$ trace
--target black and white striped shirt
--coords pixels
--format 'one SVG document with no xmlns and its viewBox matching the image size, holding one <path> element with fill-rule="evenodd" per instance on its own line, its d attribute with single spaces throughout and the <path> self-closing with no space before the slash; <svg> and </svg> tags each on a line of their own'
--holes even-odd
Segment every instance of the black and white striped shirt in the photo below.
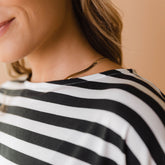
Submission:
<svg viewBox="0 0 165 165">
<path fill-rule="evenodd" d="M 2 84 L 0 90 L 0 103 L 6 104 L 6 112 L 1 112 L 0 117 L 0 165 L 13 165 L 17 164 L 22 165 L 165 165 L 165 96 L 153 83 L 138 75 L 134 69 L 114 69 L 82 77 L 64 80 L 59 80 L 35 83 L 27 80 L 9 80 Z"/>
</svg>

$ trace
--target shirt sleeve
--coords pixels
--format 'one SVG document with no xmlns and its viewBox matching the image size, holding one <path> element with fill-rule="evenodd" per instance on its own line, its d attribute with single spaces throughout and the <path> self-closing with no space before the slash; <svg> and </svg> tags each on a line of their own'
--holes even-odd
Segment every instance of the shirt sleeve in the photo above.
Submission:
<svg viewBox="0 0 165 165">
<path fill-rule="evenodd" d="M 138 113 L 138 112 L 132 116 L 132 121 L 127 131 L 125 142 L 127 147 L 125 148 L 126 164 L 129 165 L 165 165 L 165 109 L 164 111 L 165 105 L 163 102 L 159 113 L 154 111 L 151 107 L 148 107 L 148 114 L 146 109 L 143 109 L 146 111 L 142 114 Z"/>
</svg>

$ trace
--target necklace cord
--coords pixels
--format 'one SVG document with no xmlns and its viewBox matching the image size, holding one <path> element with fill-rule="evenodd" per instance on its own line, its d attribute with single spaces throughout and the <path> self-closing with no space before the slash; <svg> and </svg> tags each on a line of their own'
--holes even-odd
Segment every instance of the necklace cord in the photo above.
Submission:
<svg viewBox="0 0 165 165">
<path fill-rule="evenodd" d="M 85 72 L 92 68 L 97 64 L 98 64 L 99 61 L 105 58 L 106 57 L 102 57 L 98 59 L 94 62 L 88 67 L 78 72 L 72 74 L 66 77 L 64 80 L 69 79 L 70 79 L 74 76 L 78 74 L 84 73 Z"/>
<path fill-rule="evenodd" d="M 78 74 L 84 73 L 85 72 L 92 68 L 97 64 L 98 64 L 99 61 L 107 57 L 102 57 L 98 59 L 89 66 L 86 68 L 78 72 L 72 74 L 66 77 L 64 80 L 69 79 L 70 79 L 74 76 Z M 32 74 L 33 73 L 30 73 L 28 78 L 26 79 L 29 81 L 30 81 Z"/>
</svg>

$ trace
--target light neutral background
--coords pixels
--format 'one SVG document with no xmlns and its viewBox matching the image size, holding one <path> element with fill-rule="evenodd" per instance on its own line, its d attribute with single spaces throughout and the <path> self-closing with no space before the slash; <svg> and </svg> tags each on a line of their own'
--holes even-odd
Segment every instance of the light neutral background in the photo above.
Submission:
<svg viewBox="0 0 165 165">
<path fill-rule="evenodd" d="M 120 12 L 122 16 L 124 24 L 123 35 L 123 45 L 124 67 L 135 68 L 139 74 L 153 83 L 165 94 L 165 0 L 113 0 L 114 3 L 120 8 Z"/>
<path fill-rule="evenodd" d="M 116 4 L 123 19 L 124 26 L 122 35 L 123 45 L 123 66 L 126 68 L 132 68 L 136 69 L 137 73 L 147 79 L 153 83 L 165 94 L 165 0 L 123 0 L 112 0 Z M 4 71 L 4 63 L 3 66 L 0 62 L 0 83 L 4 82 L 9 78 Z"/>
</svg>

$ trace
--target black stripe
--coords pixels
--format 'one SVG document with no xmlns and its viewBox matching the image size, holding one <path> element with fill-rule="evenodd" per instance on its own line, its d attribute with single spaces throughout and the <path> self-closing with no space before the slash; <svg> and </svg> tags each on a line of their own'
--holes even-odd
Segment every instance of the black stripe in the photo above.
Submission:
<svg viewBox="0 0 165 165">
<path fill-rule="evenodd" d="M 56 115 L 43 112 L 36 111 L 29 109 L 24 108 L 20 107 L 8 106 L 6 108 L 6 113 L 8 113 L 23 117 L 44 123 L 52 125 L 70 129 L 77 130 L 84 133 L 88 133 L 98 137 L 108 142 L 113 144 L 117 147 L 123 152 L 124 152 L 125 141 L 117 134 L 113 131 L 107 127 L 106 127 L 95 122 L 91 122 L 86 120 L 77 119 L 66 117 Z"/>
<path fill-rule="evenodd" d="M 93 82 L 90 82 L 86 83 L 74 84 L 74 86 L 88 89 L 102 90 L 103 89 L 111 89 L 115 88 L 117 89 L 121 89 L 130 93 L 134 95 L 140 99 L 153 109 L 156 114 L 157 114 L 164 125 L 165 125 L 165 106 L 163 110 L 162 108 L 158 102 L 150 96 L 145 93 L 137 88 L 128 84 L 119 84 L 107 83 Z M 165 103 L 165 100 L 162 101 Z"/>
<path fill-rule="evenodd" d="M 32 157 L 22 153 L 10 148 L 7 146 L 1 143 L 0 144 L 0 155 L 1 155 L 12 162 L 17 163 L 15 164 L 28 165 L 52 165 L 48 163 Z"/>
<path fill-rule="evenodd" d="M 160 92 L 164 98 L 165 100 L 165 95 L 164 92 L 163 94 L 161 90 Z"/>
<path fill-rule="evenodd" d="M 114 74 L 116 75 L 112 75 L 112 77 L 124 79 L 133 81 L 134 82 L 138 83 L 145 87 L 151 91 L 156 95 L 164 102 L 165 102 L 165 99 L 163 98 L 162 97 L 152 86 L 145 81 L 143 80 L 141 80 L 132 76 L 123 74 Z M 140 78 L 142 78 L 141 76 Z"/>
<path fill-rule="evenodd" d="M 131 150 L 127 147 L 125 148 L 126 150 L 125 149 L 126 157 L 126 165 L 140 165 L 140 164 L 139 160 L 135 157 Z"/>
<path fill-rule="evenodd" d="M 100 109 L 104 109 L 115 113 L 127 120 L 135 129 L 139 134 L 143 140 L 146 144 L 151 153 L 152 156 L 158 164 L 165 163 L 165 158 L 164 153 L 161 147 L 152 131 L 142 118 L 140 116 L 127 106 L 115 101 L 103 99 L 91 99 L 77 98 L 75 97 L 62 94 L 50 92 L 40 95 L 40 97 L 36 97 L 37 91 L 35 95 L 31 95 L 31 97 L 41 99 L 41 100 L 55 103 L 69 106 L 78 107 L 91 108 Z M 139 95 L 139 91 L 135 88 L 128 85 L 123 85 L 126 91 L 125 87 L 127 87 L 127 90 L 137 94 L 137 96 Z M 10 91 L 13 93 L 14 95 L 14 91 Z M 28 91 L 26 90 L 26 92 L 30 92 Z M 24 95 L 24 91 L 22 94 Z M 143 94 L 140 98 L 142 98 Z M 162 112 L 165 112 L 162 110 L 161 108 Z M 165 116 L 161 116 L 164 118 Z M 147 96 L 148 95 L 143 95 L 145 96 Z M 122 86 L 119 87 L 122 88 Z M 153 107 L 155 106 L 154 104 Z"/>
<path fill-rule="evenodd" d="M 114 161 L 105 157 L 102 157 L 96 153 L 95 152 L 83 147 L 61 140 L 54 138 L 53 138 L 40 134 L 30 131 L 14 126 L 0 122 L 0 129 L 1 131 L 20 139 L 33 144 L 48 148 L 49 149 L 54 150 L 58 152 L 63 153 L 67 155 L 71 156 L 86 162 L 93 164 L 93 165 L 98 164 L 98 160 L 100 162 L 103 162 L 108 165 L 108 164 L 117 165 Z"/>
<path fill-rule="evenodd" d="M 126 119 L 136 130 L 144 141 L 148 147 L 152 155 L 156 162 L 160 163 L 161 162 L 165 162 L 164 157 L 165 157 L 160 145 L 152 132 L 152 131 L 142 119 L 142 118 L 126 106 L 123 105 L 114 101 L 110 100 L 87 99 L 79 98 L 74 97 L 56 93 L 49 92 L 44 94 L 42 92 L 39 96 L 41 97 L 36 97 L 36 94 L 31 97 L 35 98 L 40 99 L 45 101 L 52 102 L 64 105 L 79 107 L 102 109 L 109 110 L 114 112 Z M 147 95 L 136 89 L 136 88 L 129 85 L 122 84 L 115 84 L 115 86 L 119 86 L 119 88 L 123 88 L 123 89 L 134 93 L 138 96 L 144 100 L 147 100 L 151 98 Z M 160 110 L 163 115 L 162 118 L 163 119 L 165 118 L 164 111 L 163 109 L 160 109 L 160 107 L 150 102 L 150 104 L 153 104 L 153 108 L 156 107 L 158 108 L 157 111 Z M 113 84 L 105 84 L 104 82 L 104 87 L 107 85 L 109 86 Z M 26 94 L 23 91 L 22 94 Z"/>
<path fill-rule="evenodd" d="M 164 125 L 165 125 L 165 110 L 160 106 L 158 102 L 148 95 L 144 93 L 140 90 L 135 87 L 128 84 L 115 84 L 103 83 L 91 82 L 87 82 L 89 83 L 84 83 L 76 84 L 76 86 L 77 86 L 90 89 L 112 89 L 110 88 L 122 89 L 134 95 L 140 99 L 153 109 L 154 111 L 158 116 Z M 12 90 L 1 88 L 0 91 L 2 93 L 7 93 L 7 95 L 14 96 L 21 96 L 36 99 L 49 102 L 61 104 L 65 103 L 66 99 L 68 99 L 69 100 L 73 98 L 73 102 L 75 98 L 76 99 L 75 101 L 83 99 L 83 98 L 74 97 L 64 94 L 57 93 L 53 92 L 41 93 L 43 92 L 34 91 L 25 89 L 23 90 Z M 70 103 L 68 102 L 67 101 L 66 105 L 70 106 L 68 105 L 72 106 L 72 102 L 70 100 Z M 87 100 L 89 99 L 85 99 L 83 100 Z M 57 98 L 60 97 L 60 99 Z M 93 100 L 95 100 L 94 98 Z M 75 106 L 77 106 L 76 104 Z M 97 99 L 96 100 L 97 102 Z M 56 101 L 57 100 L 59 101 Z"/>
<path fill-rule="evenodd" d="M 71 85 L 73 86 L 90 89 L 96 89 L 94 90 L 100 89 L 98 90 L 105 89 L 112 89 L 110 88 L 122 89 L 134 95 L 140 99 L 153 109 L 156 114 L 157 114 L 164 125 L 165 125 L 165 112 L 156 100 L 155 100 L 150 96 L 146 94 L 142 91 L 133 86 L 132 86 L 128 84 L 115 84 L 95 82 L 90 82 L 88 81 L 87 83 L 83 83 Z M 4 92 L 11 96 L 21 96 L 36 99 L 40 99 L 44 101 L 56 103 L 63 104 L 63 102 L 66 99 L 61 99 L 61 102 L 54 102 L 53 100 L 58 97 L 58 93 L 56 97 L 56 93 L 51 94 L 53 96 L 46 96 L 47 95 L 52 92 L 49 92 L 45 93 L 29 90 L 26 89 L 22 90 L 10 90 L 2 88 L 0 90 L 1 93 L 5 93 Z M 47 98 L 46 100 L 46 98 L 42 99 L 41 96 L 43 97 L 45 95 Z"/>
<path fill-rule="evenodd" d="M 81 77 L 77 78 L 73 78 L 64 80 L 55 80 L 43 82 L 44 83 L 50 84 L 54 84 L 69 85 L 79 83 L 83 83 L 88 81 L 89 80 L 84 80 L 83 77 L 85 77 L 84 75 L 81 79 Z M 95 74 L 113 75 L 116 74 L 121 74 L 121 72 L 116 70 L 117 69 L 111 69 L 113 70 L 108 70 L 101 72 Z M 12 82 L 20 83 L 24 83 L 26 79 L 24 80 L 14 79 L 16 80 L 9 80 Z M 131 69 L 127 69 L 128 71 L 133 72 L 133 70 Z"/>
</svg>

